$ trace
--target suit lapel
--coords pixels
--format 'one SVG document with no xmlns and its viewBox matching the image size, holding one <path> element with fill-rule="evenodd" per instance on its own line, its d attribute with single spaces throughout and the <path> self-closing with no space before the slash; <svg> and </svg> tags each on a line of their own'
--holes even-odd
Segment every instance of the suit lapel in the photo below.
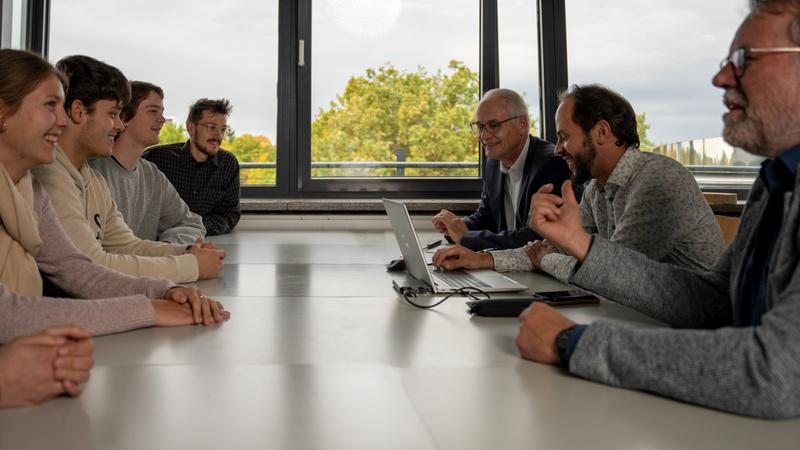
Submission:
<svg viewBox="0 0 800 450">
<path fill-rule="evenodd" d="M 528 216 L 530 208 L 530 199 L 527 193 L 531 182 L 535 175 L 532 166 L 540 159 L 538 154 L 536 146 L 531 136 L 528 136 L 528 149 L 521 182 L 516 215 L 517 224 L 515 224 L 515 228 L 525 225 L 528 221 Z"/>
<path fill-rule="evenodd" d="M 524 226 L 528 223 L 531 197 L 526 193 L 530 192 L 529 187 L 538 173 L 538 169 L 544 165 L 552 153 L 538 145 L 532 136 L 529 136 L 529 142 L 528 151 L 525 162 L 523 176 L 521 181 L 520 192 L 516 217 L 518 222 L 518 226 Z"/>
</svg>

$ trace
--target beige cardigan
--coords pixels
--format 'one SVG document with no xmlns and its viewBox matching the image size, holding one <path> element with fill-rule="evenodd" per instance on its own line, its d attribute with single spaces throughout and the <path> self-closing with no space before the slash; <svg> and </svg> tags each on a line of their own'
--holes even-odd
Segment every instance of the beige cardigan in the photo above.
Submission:
<svg viewBox="0 0 800 450">
<path fill-rule="evenodd" d="M 36 167 L 33 172 L 49 194 L 61 224 L 75 245 L 97 263 L 133 276 L 163 277 L 178 283 L 197 281 L 199 272 L 197 260 L 192 254 L 184 254 L 184 245 L 144 240 L 137 238 L 125 223 L 112 198 L 106 180 L 86 163 L 80 170 L 76 169 L 62 149 L 56 148 L 56 159 L 54 163 Z"/>
<path fill-rule="evenodd" d="M 0 343 L 5 343 L 17 337 L 37 333 L 49 326 L 64 324 L 77 324 L 92 330 L 98 335 L 118 332 L 154 325 L 154 311 L 149 298 L 161 298 L 174 284 L 164 279 L 136 278 L 115 271 L 93 262 L 75 247 L 62 228 L 45 191 L 35 179 L 33 185 L 33 209 L 38 225 L 38 233 L 42 238 L 42 243 L 36 255 L 36 264 L 43 277 L 76 298 L 72 299 L 43 297 L 39 295 L 23 295 L 0 283 Z M 13 258 L 13 255 L 0 255 L 5 258 Z M 14 264 L 19 261 L 11 259 L 8 263 Z"/>
</svg>

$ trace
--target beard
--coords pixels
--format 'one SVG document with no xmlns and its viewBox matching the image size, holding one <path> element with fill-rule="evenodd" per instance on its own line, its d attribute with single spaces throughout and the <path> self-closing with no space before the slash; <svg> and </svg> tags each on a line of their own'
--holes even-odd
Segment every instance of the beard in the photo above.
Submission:
<svg viewBox="0 0 800 450">
<path fill-rule="evenodd" d="M 213 156 L 216 154 L 219 147 L 215 147 L 212 151 L 209 146 L 201 145 L 203 144 L 198 144 L 197 147 L 200 151 L 209 156 Z"/>
<path fill-rule="evenodd" d="M 760 148 L 766 143 L 765 125 L 757 113 L 740 91 L 731 89 L 725 92 L 725 100 L 733 102 L 741 106 L 742 117 L 738 118 L 724 117 L 723 139 L 729 144 L 735 147 L 741 148 L 755 154 L 761 154 Z"/>
<path fill-rule="evenodd" d="M 575 171 L 572 178 L 573 184 L 576 186 L 583 184 L 592 178 L 591 172 L 591 168 L 596 158 L 597 153 L 597 149 L 590 136 L 587 133 L 584 145 L 584 150 L 581 155 L 576 155 L 573 159 L 575 167 Z"/>
<path fill-rule="evenodd" d="M 216 146 L 216 147 L 212 149 L 204 143 L 199 141 L 195 141 L 194 144 L 197 149 L 204 154 L 210 157 L 216 155 L 221 145 L 221 143 Z"/>
<path fill-rule="evenodd" d="M 724 117 L 723 137 L 725 142 L 755 155 L 766 157 L 775 157 L 794 143 L 783 142 L 789 135 L 797 132 L 795 123 L 787 124 L 787 121 L 796 115 L 791 108 L 786 104 L 785 97 L 770 87 L 765 87 L 765 94 L 763 98 L 775 100 L 766 102 L 761 105 L 753 105 L 742 92 L 736 89 L 730 89 L 725 92 L 725 101 L 732 101 L 742 107 L 742 113 L 740 118 Z"/>
</svg>

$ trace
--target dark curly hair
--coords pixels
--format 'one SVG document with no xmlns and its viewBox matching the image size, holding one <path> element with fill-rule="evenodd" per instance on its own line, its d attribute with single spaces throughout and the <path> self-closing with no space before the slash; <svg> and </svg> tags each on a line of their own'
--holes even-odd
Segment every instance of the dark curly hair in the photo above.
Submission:
<svg viewBox="0 0 800 450">
<path fill-rule="evenodd" d="M 570 99 L 574 99 L 574 106 L 572 119 L 587 134 L 599 121 L 604 120 L 609 124 L 612 132 L 617 139 L 615 145 L 627 147 L 632 146 L 638 148 L 640 144 L 635 113 L 631 105 L 626 99 L 616 92 L 598 84 L 590 84 L 586 85 L 573 85 L 559 95 L 560 103 Z"/>
<path fill-rule="evenodd" d="M 222 114 L 226 116 L 230 115 L 232 108 L 228 99 L 224 99 L 214 100 L 205 98 L 201 98 L 191 105 L 188 116 L 187 122 L 198 123 L 202 116 L 204 111 L 209 111 L 215 114 Z"/>
<path fill-rule="evenodd" d="M 73 55 L 62 58 L 55 66 L 66 75 L 69 85 L 65 94 L 65 108 L 68 114 L 74 101 L 79 100 L 86 106 L 89 112 L 93 111 L 95 103 L 100 100 L 112 100 L 118 102 L 121 107 L 130 101 L 130 88 L 127 78 L 116 68 L 105 63 L 84 55 Z"/>
</svg>

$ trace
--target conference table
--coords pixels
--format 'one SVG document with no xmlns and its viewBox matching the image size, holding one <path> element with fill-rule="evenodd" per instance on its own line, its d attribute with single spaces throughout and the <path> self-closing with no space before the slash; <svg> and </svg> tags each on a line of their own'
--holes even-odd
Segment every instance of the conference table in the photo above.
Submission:
<svg viewBox="0 0 800 450">
<path fill-rule="evenodd" d="M 405 275 L 385 272 L 384 263 L 400 254 L 391 230 L 263 230 L 246 228 L 213 240 L 229 253 L 220 278 L 196 283 L 206 294 L 223 302 L 232 315 L 230 322 L 207 327 L 150 328 L 96 338 L 96 360 L 91 379 L 80 398 L 59 397 L 40 406 L 0 411 L 0 450 L 15 449 L 455 449 L 800 449 L 800 421 L 767 421 L 733 415 L 640 392 L 624 390 L 577 378 L 562 369 L 520 359 L 515 343 L 519 319 L 473 317 L 466 312 L 465 299 L 457 296 L 428 311 L 411 307 L 391 288 L 391 279 Z M 576 322 L 611 321 L 637 327 L 661 327 L 659 323 L 618 304 L 603 301 L 595 305 L 564 307 L 560 310 Z M 559 290 L 563 285 L 539 273 L 515 273 L 510 276 L 537 290 Z M 420 234 L 423 243 L 439 238 L 431 230 Z"/>
</svg>

